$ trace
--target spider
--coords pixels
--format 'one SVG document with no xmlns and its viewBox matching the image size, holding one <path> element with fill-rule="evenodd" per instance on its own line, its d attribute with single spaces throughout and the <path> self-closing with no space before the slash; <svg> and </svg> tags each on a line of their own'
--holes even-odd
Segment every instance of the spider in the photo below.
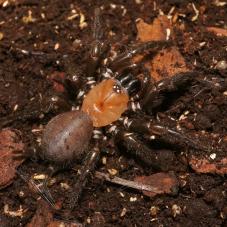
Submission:
<svg viewBox="0 0 227 227">
<path fill-rule="evenodd" d="M 161 137 L 169 143 L 183 144 L 194 149 L 211 150 L 215 150 L 212 146 L 204 145 L 197 139 L 189 136 L 181 132 L 168 127 L 164 125 L 158 120 L 151 120 L 151 116 L 157 107 L 161 106 L 164 100 L 166 95 L 188 85 L 192 79 L 196 74 L 196 72 L 181 73 L 154 83 L 149 75 L 145 73 L 141 74 L 131 59 L 136 55 L 146 51 L 164 47 L 170 45 L 170 42 L 161 41 L 141 43 L 128 51 L 117 56 L 113 60 L 107 59 L 104 66 L 102 63 L 110 47 L 107 43 L 103 41 L 103 32 L 100 20 L 101 9 L 95 8 L 94 22 L 93 41 L 91 45 L 90 55 L 88 61 L 85 73 L 86 77 L 77 77 L 72 81 L 66 79 L 58 82 L 62 83 L 71 97 L 76 95 L 77 110 L 66 112 L 55 117 L 47 124 L 43 133 L 42 144 L 42 158 L 61 166 L 68 166 L 76 158 L 80 155 L 85 155 L 84 161 L 77 179 L 71 204 L 72 209 L 78 201 L 89 176 L 94 170 L 101 153 L 101 145 L 102 141 L 113 137 L 115 142 L 126 147 L 126 151 L 147 165 L 157 169 L 157 153 L 142 141 L 140 137 L 152 139 L 158 139 Z M 47 201 L 53 203 L 53 199 L 45 188 L 41 192 Z M 92 149 L 86 152 L 93 133 L 93 138 L 92 138 L 94 145 Z"/>
</svg>

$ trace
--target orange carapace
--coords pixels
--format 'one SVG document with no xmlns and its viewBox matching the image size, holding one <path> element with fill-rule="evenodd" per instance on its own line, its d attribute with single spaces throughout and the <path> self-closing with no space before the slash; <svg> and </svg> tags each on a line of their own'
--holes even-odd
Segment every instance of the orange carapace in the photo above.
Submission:
<svg viewBox="0 0 227 227">
<path fill-rule="evenodd" d="M 82 106 L 82 111 L 86 112 L 91 118 L 93 122 L 93 127 L 102 127 L 108 125 L 113 122 L 119 119 L 121 115 L 127 108 L 129 97 L 127 91 L 121 86 L 117 80 L 112 79 L 108 79 L 103 81 L 91 89 L 87 95 L 84 99 Z"/>
</svg>

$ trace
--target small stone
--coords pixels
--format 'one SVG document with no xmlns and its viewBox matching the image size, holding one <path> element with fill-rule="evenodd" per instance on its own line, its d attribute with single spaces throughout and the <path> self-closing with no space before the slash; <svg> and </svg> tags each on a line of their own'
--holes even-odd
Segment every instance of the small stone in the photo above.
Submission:
<svg viewBox="0 0 227 227">
<path fill-rule="evenodd" d="M 177 217 L 175 216 L 178 215 L 182 213 L 182 211 L 181 207 L 176 204 L 175 203 L 172 207 L 172 211 L 173 217 Z"/>
<path fill-rule="evenodd" d="M 79 39 L 75 39 L 72 44 L 73 48 L 75 49 L 79 48 L 82 44 L 81 40 Z"/>
<path fill-rule="evenodd" d="M 20 191 L 19 194 L 20 197 L 24 197 L 24 192 L 22 191 Z"/>
<path fill-rule="evenodd" d="M 210 157 L 213 161 L 216 157 L 216 153 L 212 153 L 211 155 L 210 153 Z"/>
<path fill-rule="evenodd" d="M 134 202 L 137 201 L 137 197 L 130 197 L 130 202 Z"/>
<path fill-rule="evenodd" d="M 227 62 L 224 60 L 219 61 L 216 65 L 216 69 L 221 70 L 226 70 L 227 68 Z"/>
<path fill-rule="evenodd" d="M 157 214 L 159 210 L 159 208 L 155 206 L 152 206 L 150 209 L 151 216 L 154 216 L 152 217 L 157 216 Z"/>
<path fill-rule="evenodd" d="M 88 224 L 92 223 L 91 222 L 91 218 L 89 216 L 86 221 L 87 221 Z"/>
<path fill-rule="evenodd" d="M 62 189 L 63 187 L 63 189 L 67 190 L 71 187 L 66 183 L 61 182 L 60 185 Z"/>
<path fill-rule="evenodd" d="M 115 169 L 108 169 L 109 174 L 113 176 L 117 174 L 119 172 Z"/>
</svg>

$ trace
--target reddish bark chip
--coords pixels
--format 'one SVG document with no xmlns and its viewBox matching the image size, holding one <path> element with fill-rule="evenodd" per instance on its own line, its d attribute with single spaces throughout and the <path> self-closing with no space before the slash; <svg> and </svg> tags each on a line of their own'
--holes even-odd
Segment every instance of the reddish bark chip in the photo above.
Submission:
<svg viewBox="0 0 227 227">
<path fill-rule="evenodd" d="M 165 40 L 169 38 L 169 34 L 170 36 L 172 33 L 172 26 L 171 21 L 166 17 L 168 16 L 161 15 L 154 19 L 154 20 L 152 24 L 148 24 L 146 23 L 141 19 L 139 19 L 136 25 L 138 30 L 137 39 L 141 41 L 142 42 L 152 41 L 156 41 Z"/>
<path fill-rule="evenodd" d="M 64 79 L 65 77 L 65 73 L 63 72 L 55 72 L 50 75 L 50 79 L 53 83 L 53 87 L 56 92 L 63 93 L 65 90 L 63 85 L 59 82 L 58 83 L 58 79 L 60 81 Z"/>
<path fill-rule="evenodd" d="M 193 155 L 189 162 L 193 170 L 197 172 L 198 173 L 205 173 L 222 174 L 227 174 L 227 158 L 224 158 L 219 161 L 212 161 L 212 162 L 205 158 L 202 158 L 200 159 L 194 156 Z"/>
<path fill-rule="evenodd" d="M 48 226 L 48 225 L 53 219 L 53 214 L 52 214 L 48 205 L 45 201 L 41 200 L 39 200 L 38 205 L 38 207 L 35 214 L 32 219 L 30 223 L 26 225 L 26 227 L 43 226 Z"/>
<path fill-rule="evenodd" d="M 15 153 L 13 152 L 22 152 L 24 148 L 24 144 L 21 141 L 19 136 L 20 132 L 17 130 L 3 129 L 0 133 L 0 170 L 1 168 L 0 175 L 0 188 L 3 188 L 9 185 L 12 181 L 15 176 L 16 172 L 16 168 L 24 161 L 22 160 L 17 160 L 13 157 L 15 157 Z"/>
<path fill-rule="evenodd" d="M 78 223 L 66 223 L 62 221 L 60 221 L 54 220 L 52 211 L 51 210 L 48 204 L 43 200 L 39 200 L 38 203 L 38 207 L 35 214 L 32 219 L 30 223 L 25 226 L 28 227 L 32 227 L 36 226 L 41 227 L 62 227 L 60 226 L 69 227 L 82 227 L 82 224 Z"/>
<path fill-rule="evenodd" d="M 167 40 L 171 38 L 173 33 L 172 26 L 172 24 L 170 20 L 165 15 L 161 15 L 154 19 L 154 20 L 152 24 L 149 24 L 145 22 L 141 19 L 138 20 L 136 25 L 138 33 L 137 34 L 137 38 L 140 42 L 157 41 Z M 145 56 L 142 55 L 138 55 L 133 58 L 133 61 L 137 63 L 138 62 Z"/>
<path fill-rule="evenodd" d="M 150 61 L 146 62 L 145 66 L 150 72 L 151 77 L 158 81 L 166 77 L 171 77 L 178 73 L 190 71 L 189 70 L 186 65 L 186 63 L 183 57 L 176 47 L 165 49 L 161 51 Z M 168 40 L 172 35 L 173 37 L 172 25 L 171 21 L 167 17 L 162 15 L 158 17 L 154 20 L 152 24 L 146 24 L 141 18 L 137 23 L 137 31 L 138 29 L 137 39 L 143 42 L 151 41 L 155 41 Z M 134 58 L 134 62 L 137 62 L 141 60 L 142 56 L 137 56 Z"/>
<path fill-rule="evenodd" d="M 216 27 L 207 27 L 207 31 L 211 32 L 218 36 L 225 36 L 226 38 L 227 34 L 227 29 L 220 28 Z"/>
<path fill-rule="evenodd" d="M 165 49 L 161 51 L 149 62 L 147 62 L 145 66 L 149 69 L 150 73 L 150 74 L 156 81 L 160 81 L 160 80 L 165 78 L 166 77 L 171 77 L 175 75 L 176 74 L 186 72 L 190 70 L 187 68 L 185 60 L 181 54 L 177 49 L 176 47 L 170 47 L 172 48 Z"/>
<path fill-rule="evenodd" d="M 156 190 L 152 191 L 147 191 L 143 190 L 143 194 L 150 197 L 153 197 L 158 194 L 173 194 L 177 193 L 179 184 L 178 185 L 178 181 L 174 174 L 164 173 L 158 173 L 148 176 L 140 176 L 135 178 L 135 182 L 136 181 L 140 183 L 143 183 L 144 185 L 148 185 L 154 188 Z"/>
</svg>

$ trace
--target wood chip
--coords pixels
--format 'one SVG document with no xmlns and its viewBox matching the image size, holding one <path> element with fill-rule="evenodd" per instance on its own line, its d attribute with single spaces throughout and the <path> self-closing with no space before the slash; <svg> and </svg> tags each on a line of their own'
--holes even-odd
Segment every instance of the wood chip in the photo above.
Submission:
<svg viewBox="0 0 227 227">
<path fill-rule="evenodd" d="M 219 161 L 209 161 L 208 159 L 204 158 L 198 158 L 194 156 L 193 155 L 189 162 L 193 170 L 197 172 L 198 173 L 210 173 L 223 175 L 221 174 L 227 174 L 227 158 L 224 158 Z"/>
<path fill-rule="evenodd" d="M 178 190 L 178 183 L 177 179 L 173 174 L 165 173 L 158 173 L 148 176 L 140 176 L 135 178 L 135 181 L 149 185 L 157 189 L 157 192 L 148 191 L 144 191 L 143 189 L 143 194 L 150 197 L 153 197 L 158 194 L 166 194 L 164 193 L 171 194 L 176 193 Z"/>
<path fill-rule="evenodd" d="M 20 135 L 21 133 L 17 130 L 7 129 L 3 129 L 0 133 L 0 164 L 1 168 L 0 175 L 0 188 L 3 188 L 9 185 L 12 181 L 16 174 L 16 169 L 23 161 L 23 159 L 15 159 L 16 155 L 17 154 L 13 152 L 17 152 L 19 155 L 21 151 L 23 153 L 24 145 L 20 139 Z"/>
<path fill-rule="evenodd" d="M 139 19 L 136 25 L 138 30 L 137 39 L 142 42 L 153 41 L 167 40 L 167 37 L 168 33 L 172 34 L 172 25 L 170 20 L 165 15 L 161 15 L 154 19 L 154 20 L 152 24 L 149 24 L 145 22 L 141 19 Z"/>
<path fill-rule="evenodd" d="M 150 61 L 148 61 L 145 65 L 148 69 L 150 72 L 151 77 L 158 81 L 167 77 L 171 77 L 179 73 L 191 71 L 187 68 L 185 60 L 181 54 L 176 47 L 170 47 L 172 48 L 165 49 L 161 51 Z"/>
<path fill-rule="evenodd" d="M 226 38 L 227 34 L 227 29 L 220 28 L 216 27 L 207 27 L 207 31 L 210 32 L 211 32 L 218 36 L 225 36 Z"/>
</svg>

